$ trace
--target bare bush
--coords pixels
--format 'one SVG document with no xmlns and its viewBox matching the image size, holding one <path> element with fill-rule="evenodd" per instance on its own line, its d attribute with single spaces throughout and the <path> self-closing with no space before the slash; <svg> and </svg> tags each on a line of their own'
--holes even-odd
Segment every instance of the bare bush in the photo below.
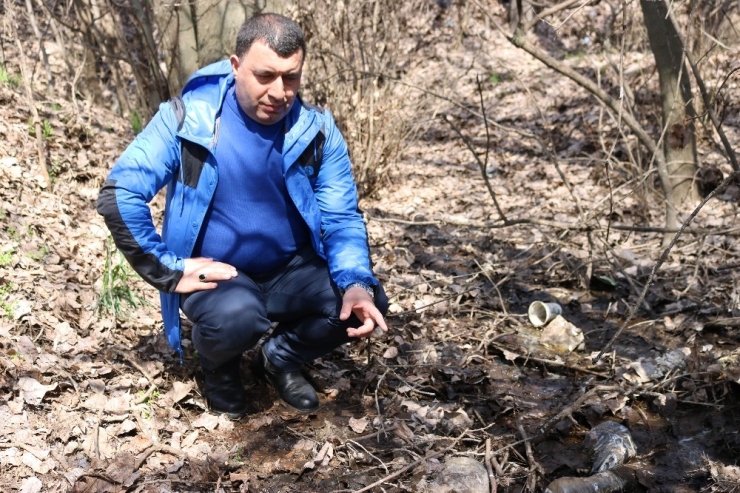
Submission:
<svg viewBox="0 0 740 493">
<path fill-rule="evenodd" d="M 406 145 L 421 127 L 423 121 L 419 116 L 427 113 L 425 108 L 428 98 L 423 90 L 412 86 L 406 82 L 405 76 L 417 47 L 408 33 L 419 27 L 419 19 L 427 19 L 426 25 L 432 27 L 433 5 L 424 0 L 397 2 L 347 0 L 331 4 L 320 0 L 308 0 L 289 8 L 288 12 L 304 29 L 307 39 L 308 53 L 304 92 L 309 101 L 328 108 L 335 116 L 347 139 L 360 195 L 372 194 Z"/>
</svg>

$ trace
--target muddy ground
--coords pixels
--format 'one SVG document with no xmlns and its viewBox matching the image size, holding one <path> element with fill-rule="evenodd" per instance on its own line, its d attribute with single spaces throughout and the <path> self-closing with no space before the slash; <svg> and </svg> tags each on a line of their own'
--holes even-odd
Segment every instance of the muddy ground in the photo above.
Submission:
<svg viewBox="0 0 740 493">
<path fill-rule="evenodd" d="M 662 227 L 663 209 L 653 178 L 629 159 L 642 151 L 623 143 L 605 111 L 580 89 L 510 45 L 483 17 L 471 16 L 461 31 L 454 8 L 427 12 L 435 41 L 418 46 L 427 83 L 462 106 L 440 99 L 437 108 L 482 156 L 489 149 L 487 175 L 501 210 L 512 224 L 504 226 L 467 143 L 442 119 L 419 115 L 427 123 L 372 196 L 363 199 L 376 271 L 392 300 L 388 334 L 339 349 L 306 367 L 324 403 L 315 414 L 299 415 L 278 404 L 274 391 L 254 379 L 249 370 L 252 351 L 243 360 L 245 383 L 253 399 L 248 417 L 234 423 L 205 410 L 187 323 L 184 330 L 185 358 L 181 362 L 163 340 L 156 293 L 128 271 L 108 243 L 108 232 L 94 209 L 97 193 L 112 163 L 133 137 L 130 122 L 104 109 L 35 92 L 41 118 L 50 123 L 43 147 L 53 183 L 44 187 L 37 177 L 36 138 L 29 134 L 30 107 L 22 86 L 0 83 L 0 368 L 0 475 L 3 491 L 148 492 L 441 491 L 442 470 L 456 456 L 478 461 L 496 491 L 541 491 L 555 478 L 588 476 L 592 464 L 581 443 L 587 431 L 608 419 L 626 425 L 635 442 L 633 491 L 738 491 L 740 448 L 740 307 L 737 186 L 706 203 L 651 279 L 650 273 L 663 252 L 663 233 L 644 230 Z M 563 320 L 582 332 L 583 344 L 571 352 L 545 343 L 525 314 L 534 300 L 559 302 Z M 656 79 L 649 52 L 626 52 L 625 64 L 641 73 L 633 89 L 640 105 L 655 103 Z M 602 59 L 573 55 L 577 42 L 552 47 L 543 36 L 533 39 L 585 74 Z M 737 44 L 703 61 L 711 85 L 731 71 Z M 698 143 L 702 163 L 730 171 L 709 130 Z M 118 316 L 100 307 L 103 293 L 132 294 L 133 305 L 121 299 Z M 740 115 L 730 106 L 723 122 L 731 142 L 738 143 Z M 480 77 L 489 127 L 465 108 L 476 110 Z M 600 359 L 595 358 L 630 317 L 629 323 Z M 5 68 L 18 74 L 16 59 L 6 50 Z M 655 135 L 655 110 L 646 111 L 644 122 Z M 727 86 L 729 101 L 740 96 L 736 81 Z M 614 144 L 613 161 L 605 166 L 602 152 Z"/>
</svg>

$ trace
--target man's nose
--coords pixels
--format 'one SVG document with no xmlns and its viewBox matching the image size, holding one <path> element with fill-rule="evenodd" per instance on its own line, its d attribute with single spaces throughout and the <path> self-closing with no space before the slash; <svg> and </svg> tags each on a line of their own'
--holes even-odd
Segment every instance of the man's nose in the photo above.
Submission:
<svg viewBox="0 0 740 493">
<path fill-rule="evenodd" d="M 276 77 L 272 83 L 269 88 L 268 95 L 273 99 L 282 101 L 285 100 L 285 90 L 283 81 L 281 77 Z"/>
</svg>

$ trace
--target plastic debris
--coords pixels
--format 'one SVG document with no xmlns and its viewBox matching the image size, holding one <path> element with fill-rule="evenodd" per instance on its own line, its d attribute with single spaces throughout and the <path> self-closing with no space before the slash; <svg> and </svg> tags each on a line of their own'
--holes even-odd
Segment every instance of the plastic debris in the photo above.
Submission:
<svg viewBox="0 0 740 493">
<path fill-rule="evenodd" d="M 549 484 L 544 493 L 609 493 L 622 491 L 634 478 L 634 472 L 629 468 L 621 465 L 636 455 L 636 449 L 628 429 L 622 425 L 613 421 L 605 421 L 589 431 L 584 439 L 584 446 L 593 459 L 593 465 L 591 471 L 591 476 L 582 478 L 578 477 L 566 477 L 557 479 Z"/>
<path fill-rule="evenodd" d="M 609 493 L 622 491 L 626 484 L 620 477 L 611 471 L 605 471 L 586 478 L 577 478 L 571 477 L 559 478 L 548 485 L 544 491 L 548 493 Z"/>
<path fill-rule="evenodd" d="M 594 428 L 587 433 L 584 439 L 584 446 L 590 451 L 593 461 L 593 465 L 591 471 L 592 474 L 612 469 L 624 463 L 636 455 L 636 448 L 628 429 L 622 425 L 613 421 L 606 421 L 594 427 Z"/>
</svg>

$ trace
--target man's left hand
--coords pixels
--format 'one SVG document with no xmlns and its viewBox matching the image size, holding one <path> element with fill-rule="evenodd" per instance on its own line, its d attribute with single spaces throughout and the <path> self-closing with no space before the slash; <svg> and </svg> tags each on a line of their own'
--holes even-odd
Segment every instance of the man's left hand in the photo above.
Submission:
<svg viewBox="0 0 740 493">
<path fill-rule="evenodd" d="M 349 337 L 355 337 L 359 338 L 371 335 L 376 325 L 386 333 L 388 329 L 385 322 L 383 316 L 377 308 L 370 294 L 360 287 L 352 287 L 344 293 L 339 319 L 345 322 L 353 313 L 362 323 L 361 327 L 354 328 L 348 328 L 347 333 Z"/>
</svg>

